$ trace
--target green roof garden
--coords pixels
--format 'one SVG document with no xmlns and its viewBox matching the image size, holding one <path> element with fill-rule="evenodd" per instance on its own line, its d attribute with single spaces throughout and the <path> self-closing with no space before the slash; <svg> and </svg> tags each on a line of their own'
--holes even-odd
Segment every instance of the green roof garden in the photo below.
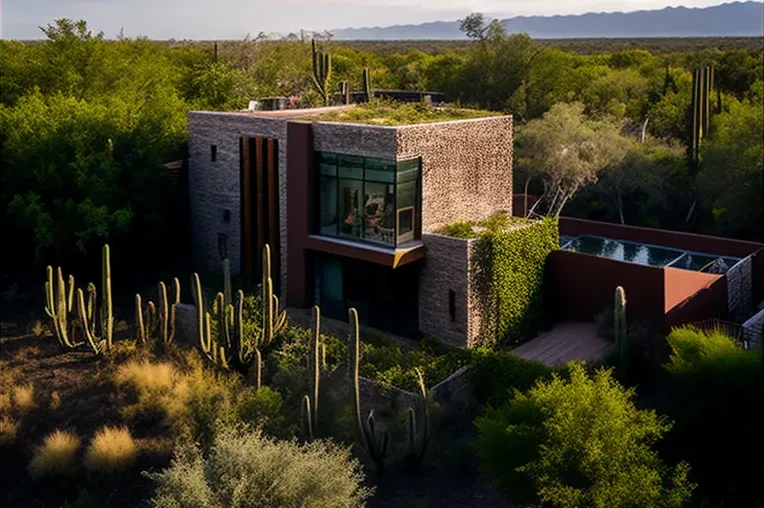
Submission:
<svg viewBox="0 0 764 508">
<path fill-rule="evenodd" d="M 395 126 L 421 124 L 491 117 L 503 116 L 499 113 L 485 110 L 468 109 L 451 106 L 435 107 L 421 103 L 403 103 L 391 101 L 374 100 L 374 101 L 345 108 L 339 108 L 294 118 L 296 120 L 307 120 L 331 122 L 340 122 L 388 126 Z"/>
<path fill-rule="evenodd" d="M 502 213 L 497 213 L 483 220 L 471 222 L 463 221 L 455 222 L 440 229 L 437 233 L 447 236 L 466 239 L 478 238 L 483 232 L 505 232 L 523 228 L 539 221 L 517 217 L 512 217 Z"/>
</svg>

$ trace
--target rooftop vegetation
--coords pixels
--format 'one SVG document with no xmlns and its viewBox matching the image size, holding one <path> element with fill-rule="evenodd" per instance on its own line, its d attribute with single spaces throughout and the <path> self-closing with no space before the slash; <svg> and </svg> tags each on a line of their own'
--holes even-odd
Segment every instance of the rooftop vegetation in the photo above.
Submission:
<svg viewBox="0 0 764 508">
<path fill-rule="evenodd" d="M 402 103 L 376 99 L 367 103 L 360 104 L 350 108 L 332 111 L 316 116 L 305 117 L 312 119 L 318 119 L 322 121 L 356 123 L 391 126 L 431 123 L 479 118 L 500 116 L 500 113 L 490 111 L 460 108 L 453 106 L 434 107 L 423 103 Z"/>
<path fill-rule="evenodd" d="M 534 223 L 532 220 L 518 217 L 512 217 L 502 213 L 498 213 L 479 221 L 457 221 L 441 228 L 439 233 L 448 236 L 467 239 L 477 238 L 486 231 L 497 232 L 512 230 L 524 227 Z"/>
</svg>

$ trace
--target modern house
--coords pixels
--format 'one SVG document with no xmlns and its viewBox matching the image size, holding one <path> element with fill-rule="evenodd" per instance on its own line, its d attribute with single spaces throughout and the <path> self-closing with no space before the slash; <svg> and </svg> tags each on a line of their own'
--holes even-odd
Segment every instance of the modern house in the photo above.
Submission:
<svg viewBox="0 0 764 508">
<path fill-rule="evenodd" d="M 305 308 L 318 303 L 325 315 L 345 320 L 348 307 L 358 308 L 361 323 L 406 335 L 431 334 L 454 344 L 467 345 L 470 322 L 465 253 L 448 248 L 452 239 L 436 234 L 441 227 L 458 220 L 480 220 L 497 213 L 512 214 L 512 117 L 494 116 L 452 120 L 445 111 L 442 121 L 404 125 L 380 125 L 376 118 L 365 124 L 342 121 L 342 112 L 351 106 L 298 110 L 241 112 L 189 112 L 189 188 L 192 236 L 192 256 L 197 270 L 218 270 L 222 259 L 228 257 L 233 272 L 252 279 L 259 277 L 261 249 L 266 242 L 272 249 L 274 284 L 288 306 Z"/>
<path fill-rule="evenodd" d="M 439 234 L 443 227 L 458 221 L 477 222 L 497 214 L 512 215 L 513 124 L 511 116 L 482 116 L 464 119 L 464 110 L 440 110 L 443 114 L 429 122 L 387 126 L 388 118 L 373 118 L 351 121 L 353 105 L 303 110 L 189 113 L 189 189 L 192 235 L 192 257 L 197 270 L 218 271 L 223 258 L 229 258 L 233 272 L 253 281 L 260 276 L 262 246 L 271 245 L 275 288 L 289 307 L 304 308 L 319 304 L 324 315 L 344 320 L 348 308 L 357 307 L 362 324 L 409 336 L 430 335 L 454 346 L 474 345 L 484 323 L 472 274 L 476 264 L 475 241 Z M 764 297 L 764 245 L 712 237 L 562 218 L 560 222 L 561 245 L 546 260 L 545 278 L 556 313 L 566 319 L 590 320 L 612 303 L 614 287 L 621 285 L 626 289 L 630 317 L 664 327 L 715 318 L 744 320 Z"/>
</svg>

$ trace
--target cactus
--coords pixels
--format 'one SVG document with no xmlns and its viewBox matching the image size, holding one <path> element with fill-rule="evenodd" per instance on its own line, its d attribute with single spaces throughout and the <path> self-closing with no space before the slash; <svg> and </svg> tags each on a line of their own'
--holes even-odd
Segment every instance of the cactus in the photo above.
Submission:
<svg viewBox="0 0 764 508">
<path fill-rule="evenodd" d="M 317 421 L 319 397 L 320 379 L 320 371 L 322 359 L 320 352 L 321 348 L 320 339 L 320 307 L 314 306 L 312 310 L 312 329 L 308 364 L 311 371 L 311 383 L 312 399 L 308 394 L 304 398 L 304 403 L 307 404 L 307 409 L 303 408 L 304 418 L 308 418 L 304 423 L 309 429 L 309 435 L 312 440 L 317 428 Z M 323 360 L 325 364 L 325 356 Z"/>
<path fill-rule="evenodd" d="M 700 69 L 695 69 L 693 76 L 692 101 L 690 144 L 690 160 L 695 170 L 699 161 L 699 154 L 700 144 L 708 131 L 710 126 L 710 96 L 713 89 L 713 76 L 714 70 L 712 66 Z"/>
<path fill-rule="evenodd" d="M 615 291 L 614 324 L 614 330 L 616 346 L 621 366 L 624 371 L 628 366 L 628 351 L 627 334 L 626 311 L 626 302 L 624 289 L 619 285 Z"/>
<path fill-rule="evenodd" d="M 86 308 L 82 289 L 77 289 L 79 315 L 86 338 L 95 354 L 99 355 L 110 350 L 112 346 L 113 328 L 112 296 L 111 285 L 110 254 L 109 245 L 104 245 L 102 252 L 102 284 L 103 296 L 100 311 L 97 316 L 95 311 L 96 289 L 92 283 L 88 285 L 88 304 Z"/>
<path fill-rule="evenodd" d="M 312 55 L 313 77 L 314 86 L 322 97 L 324 106 L 329 106 L 329 93 L 330 87 L 329 83 L 331 78 L 331 56 L 327 53 L 318 50 L 315 39 L 312 39 Z"/>
<path fill-rule="evenodd" d="M 224 292 L 225 305 L 231 305 L 232 303 L 231 281 L 230 270 L 230 263 L 227 258 L 222 261 Z"/>
<path fill-rule="evenodd" d="M 201 286 L 198 274 L 194 273 L 191 278 L 192 292 L 194 297 L 197 313 L 197 325 L 200 343 L 200 347 L 204 355 L 215 365 L 227 370 L 229 369 L 228 358 L 225 349 L 219 345 L 218 341 L 213 337 L 211 329 L 211 318 L 209 313 L 205 311 Z M 218 311 L 224 313 L 224 309 Z"/>
<path fill-rule="evenodd" d="M 263 249 L 263 259 L 261 291 L 262 319 L 262 335 L 258 344 L 268 346 L 273 342 L 274 336 L 278 334 L 286 325 L 286 311 L 279 311 L 279 298 L 273 294 L 273 285 L 271 277 L 271 268 L 270 247 L 266 244 Z"/>
<path fill-rule="evenodd" d="M 387 457 L 389 437 L 385 431 L 378 437 L 375 430 L 375 421 L 373 409 L 369 414 L 365 422 L 362 417 L 360 403 L 359 365 L 360 349 L 360 337 L 358 321 L 358 315 L 356 309 L 352 308 L 349 311 L 349 337 L 351 377 L 353 382 L 354 398 L 354 407 L 357 423 L 364 448 L 374 462 L 380 475 L 384 474 L 385 458 Z"/>
<path fill-rule="evenodd" d="M 53 327 L 59 342 L 63 348 L 70 349 L 74 349 L 83 343 L 74 341 L 74 326 L 73 305 L 73 299 L 75 282 L 73 276 L 68 276 L 68 286 L 64 285 L 64 280 L 60 266 L 56 271 L 57 276 L 54 282 L 53 267 L 47 266 L 47 281 L 45 285 L 46 305 L 45 310 L 47 314 L 53 321 Z"/>
<path fill-rule="evenodd" d="M 305 395 L 302 400 L 301 411 L 301 418 L 303 425 L 305 434 L 310 441 L 314 440 L 313 428 L 313 424 L 311 414 L 311 405 L 309 396 Z"/>
<path fill-rule="evenodd" d="M 424 376 L 420 370 L 416 369 L 420 399 L 422 405 L 422 409 L 424 420 L 421 438 L 418 438 L 416 415 L 413 408 L 408 408 L 408 426 L 407 459 L 411 467 L 417 466 L 421 461 L 429 443 L 430 427 L 430 418 L 426 386 L 425 387 Z"/>
<path fill-rule="evenodd" d="M 362 84 L 366 101 L 367 102 L 371 101 L 373 97 L 371 89 L 371 81 L 369 72 L 369 68 L 364 68 L 362 76 Z"/>
<path fill-rule="evenodd" d="M 162 282 L 158 282 L 158 310 L 153 301 L 148 301 L 144 310 L 140 294 L 135 295 L 135 307 L 136 329 L 139 341 L 143 344 L 159 336 L 164 344 L 169 344 L 174 340 L 176 332 L 176 305 L 180 303 L 180 282 L 176 277 L 173 281 L 174 299 L 171 305 L 168 300 L 166 285 Z"/>
<path fill-rule="evenodd" d="M 351 101 L 350 98 L 350 89 L 347 81 L 341 81 L 339 88 L 340 94 L 344 105 L 349 105 Z"/>
</svg>

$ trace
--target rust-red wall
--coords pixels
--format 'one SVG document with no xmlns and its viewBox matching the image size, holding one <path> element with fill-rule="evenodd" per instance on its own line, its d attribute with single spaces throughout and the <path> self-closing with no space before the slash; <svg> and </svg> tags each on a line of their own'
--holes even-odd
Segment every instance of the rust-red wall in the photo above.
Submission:
<svg viewBox="0 0 764 508">
<path fill-rule="evenodd" d="M 560 234 L 575 236 L 587 234 L 644 243 L 724 256 L 728 256 L 744 258 L 762 248 L 764 245 L 757 243 L 711 236 L 649 228 L 637 227 L 565 217 L 560 217 Z"/>
<path fill-rule="evenodd" d="M 547 259 L 545 278 L 549 288 L 552 302 L 559 318 L 573 320 L 592 320 L 595 315 L 614 305 L 614 294 L 616 287 L 620 285 L 624 288 L 628 304 L 629 318 L 655 322 L 663 322 L 665 305 L 664 290 L 664 274 L 661 268 L 623 262 L 567 251 L 560 250 L 551 253 Z"/>
<path fill-rule="evenodd" d="M 665 311 L 668 312 L 672 309 L 697 293 L 701 290 L 711 285 L 724 276 L 716 274 L 710 274 L 676 268 L 668 267 L 664 270 L 665 281 Z"/>
<path fill-rule="evenodd" d="M 310 273 L 305 245 L 310 231 L 310 207 L 313 200 L 311 193 L 312 186 L 313 148 L 312 123 L 289 122 L 287 126 L 287 262 L 288 270 L 287 305 L 304 308 L 310 305 L 307 280 Z"/>
</svg>

